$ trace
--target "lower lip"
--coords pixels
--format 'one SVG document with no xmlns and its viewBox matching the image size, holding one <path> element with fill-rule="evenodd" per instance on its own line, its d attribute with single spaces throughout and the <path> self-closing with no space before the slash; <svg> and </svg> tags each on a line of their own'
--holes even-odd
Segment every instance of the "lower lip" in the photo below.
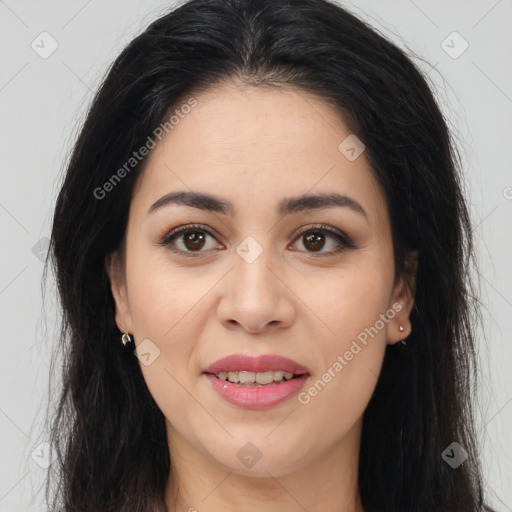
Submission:
<svg viewBox="0 0 512 512">
<path fill-rule="evenodd" d="M 288 381 L 284 380 L 276 384 L 264 386 L 244 386 L 231 383 L 231 382 L 222 380 L 211 374 L 204 374 L 208 379 L 217 393 L 226 400 L 232 404 L 249 409 L 262 409 L 274 406 L 285 401 L 298 392 L 304 387 L 306 381 L 309 377 L 309 374 L 302 375 L 294 378 Z"/>
</svg>

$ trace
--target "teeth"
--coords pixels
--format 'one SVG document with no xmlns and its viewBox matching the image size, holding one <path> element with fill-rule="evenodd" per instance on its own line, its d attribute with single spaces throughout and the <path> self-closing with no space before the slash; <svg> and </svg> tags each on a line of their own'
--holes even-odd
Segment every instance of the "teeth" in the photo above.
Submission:
<svg viewBox="0 0 512 512">
<path fill-rule="evenodd" d="M 284 379 L 289 380 L 293 378 L 294 373 L 278 370 L 261 372 L 239 371 L 221 372 L 215 376 L 222 380 L 227 380 L 233 383 L 248 384 L 256 383 L 262 385 L 269 384 L 273 382 L 280 382 Z"/>
<path fill-rule="evenodd" d="M 283 380 L 284 372 L 282 371 L 273 371 L 273 377 L 274 381 L 275 381 L 279 382 Z"/>
<path fill-rule="evenodd" d="M 239 376 L 239 372 L 228 372 L 227 377 L 227 379 L 231 381 L 232 382 L 237 383 L 240 381 Z"/>
<path fill-rule="evenodd" d="M 252 383 L 256 382 L 255 381 L 256 374 L 255 372 L 241 371 L 242 372 L 238 372 L 238 374 L 239 380 L 241 384 Z"/>
<path fill-rule="evenodd" d="M 274 381 L 274 375 L 273 371 L 268 371 L 266 372 L 260 372 L 256 374 L 255 375 L 255 381 L 259 384 L 268 384 Z"/>
</svg>

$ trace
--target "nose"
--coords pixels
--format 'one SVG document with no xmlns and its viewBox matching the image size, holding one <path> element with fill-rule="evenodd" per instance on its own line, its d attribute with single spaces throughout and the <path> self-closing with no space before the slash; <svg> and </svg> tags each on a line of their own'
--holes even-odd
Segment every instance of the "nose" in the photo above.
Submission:
<svg viewBox="0 0 512 512">
<path fill-rule="evenodd" d="M 231 330 L 242 329 L 252 334 L 261 333 L 286 328 L 293 323 L 296 312 L 293 302 L 294 295 L 292 291 L 283 279 L 278 265 L 272 265 L 271 251 L 265 250 L 253 261 L 241 257 L 237 254 L 234 255 L 234 267 L 223 281 L 223 289 L 217 312 L 219 320 L 226 328 Z"/>
</svg>

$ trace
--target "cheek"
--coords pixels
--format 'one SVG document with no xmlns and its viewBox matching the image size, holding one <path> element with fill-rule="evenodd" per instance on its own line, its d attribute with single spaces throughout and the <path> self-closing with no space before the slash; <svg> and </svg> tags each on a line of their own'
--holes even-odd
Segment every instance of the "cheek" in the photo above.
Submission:
<svg viewBox="0 0 512 512">
<path fill-rule="evenodd" d="M 174 338 L 174 334 L 182 329 L 185 324 L 188 328 L 194 325 L 193 319 L 196 307 L 209 289 L 214 283 L 214 277 L 207 273 L 199 267 L 185 271 L 176 266 L 170 264 L 171 259 L 163 249 L 141 244 L 132 248 L 130 258 L 127 262 L 127 274 L 129 298 L 134 326 L 139 329 L 141 335 L 145 337 L 152 337 L 166 343 Z"/>
<path fill-rule="evenodd" d="M 387 261 L 378 265 L 373 256 L 364 263 L 348 266 L 331 278 L 323 281 L 324 285 L 321 290 L 312 289 L 313 303 L 311 307 L 328 328 L 322 330 L 322 336 L 314 337 L 314 332 L 309 333 L 311 337 L 318 340 L 317 348 L 321 355 L 323 371 L 313 379 L 306 391 L 300 403 L 312 405 L 306 413 L 314 420 L 315 410 L 330 409 L 335 422 L 339 425 L 349 418 L 355 419 L 363 412 L 375 388 L 386 348 L 388 324 L 396 314 L 389 304 L 393 277 L 392 263 Z"/>
<path fill-rule="evenodd" d="M 319 318 L 323 320 L 331 332 L 335 344 L 342 347 L 367 329 L 374 325 L 390 306 L 389 301 L 392 290 L 393 271 L 392 262 L 378 262 L 373 254 L 367 253 L 350 263 L 331 273 L 320 281 L 318 285 L 308 283 L 308 296 L 313 301 L 308 303 Z M 382 327 L 379 322 L 379 329 L 385 334 L 387 323 Z"/>
<path fill-rule="evenodd" d="M 357 289 L 351 291 L 347 287 L 348 297 L 341 297 L 336 306 L 329 305 L 329 314 L 324 318 L 333 333 L 315 339 L 320 340 L 316 348 L 321 354 L 321 369 L 311 379 L 298 398 L 303 407 L 304 423 L 317 425 L 317 419 L 324 416 L 325 422 L 322 428 L 316 432 L 320 443 L 335 438 L 346 433 L 363 414 L 374 391 L 378 380 L 386 348 L 386 337 L 387 324 L 380 315 L 386 316 L 386 305 L 383 294 L 380 300 Z"/>
<path fill-rule="evenodd" d="M 187 371 L 188 363 L 195 346 L 194 340 L 200 339 L 206 318 L 206 313 L 201 306 L 206 290 L 196 285 L 196 290 L 191 286 L 184 290 L 179 281 L 175 277 L 172 282 L 161 279 L 152 280 L 148 278 L 133 288 L 133 307 L 132 314 L 135 338 L 141 340 L 149 337 L 161 352 L 160 362 L 174 374 L 180 374 Z"/>
<path fill-rule="evenodd" d="M 172 272 L 167 268 L 146 266 L 144 271 L 132 274 L 132 280 L 130 289 L 134 330 L 135 338 L 139 340 L 150 339 L 158 355 L 150 365 L 145 365 L 141 358 L 140 368 L 147 386 L 156 403 L 166 418 L 172 418 L 175 422 L 177 411 L 183 411 L 185 403 L 189 407 L 194 405 L 190 392 L 195 392 L 190 387 L 191 376 L 197 368 L 191 366 L 196 348 L 195 340 L 200 339 L 206 317 L 201 306 L 201 301 L 209 287 L 198 286 L 209 278 L 191 280 L 181 277 L 179 272 Z"/>
<path fill-rule="evenodd" d="M 134 328 L 134 335 L 138 345 L 143 340 L 149 339 L 154 346 L 149 345 L 157 355 L 152 364 L 146 366 L 141 359 L 141 369 L 148 386 L 157 402 L 165 402 L 181 395 L 179 383 L 185 381 L 188 372 L 193 370 L 188 367 L 195 346 L 193 341 L 200 338 L 200 333 L 203 328 L 205 317 L 201 315 L 201 301 L 207 291 L 215 282 L 206 275 L 193 275 L 181 272 L 164 261 L 161 257 L 157 258 L 154 255 L 160 251 L 133 247 L 131 254 L 131 258 L 127 263 L 127 280 L 132 321 Z"/>
</svg>

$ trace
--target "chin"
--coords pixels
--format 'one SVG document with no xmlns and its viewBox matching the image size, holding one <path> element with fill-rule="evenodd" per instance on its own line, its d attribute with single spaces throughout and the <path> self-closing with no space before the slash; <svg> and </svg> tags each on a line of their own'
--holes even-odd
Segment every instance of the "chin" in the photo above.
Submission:
<svg viewBox="0 0 512 512">
<path fill-rule="evenodd" d="M 290 459 L 291 450 L 277 454 L 275 450 L 262 448 L 260 451 L 253 443 L 247 443 L 240 448 L 236 448 L 235 457 L 226 458 L 226 451 L 223 451 L 222 457 L 218 458 L 211 454 L 214 459 L 229 471 L 242 476 L 260 478 L 277 477 L 292 473 L 306 466 L 308 462 L 303 458 L 301 463 L 297 459 L 295 454 L 294 458 Z"/>
</svg>

